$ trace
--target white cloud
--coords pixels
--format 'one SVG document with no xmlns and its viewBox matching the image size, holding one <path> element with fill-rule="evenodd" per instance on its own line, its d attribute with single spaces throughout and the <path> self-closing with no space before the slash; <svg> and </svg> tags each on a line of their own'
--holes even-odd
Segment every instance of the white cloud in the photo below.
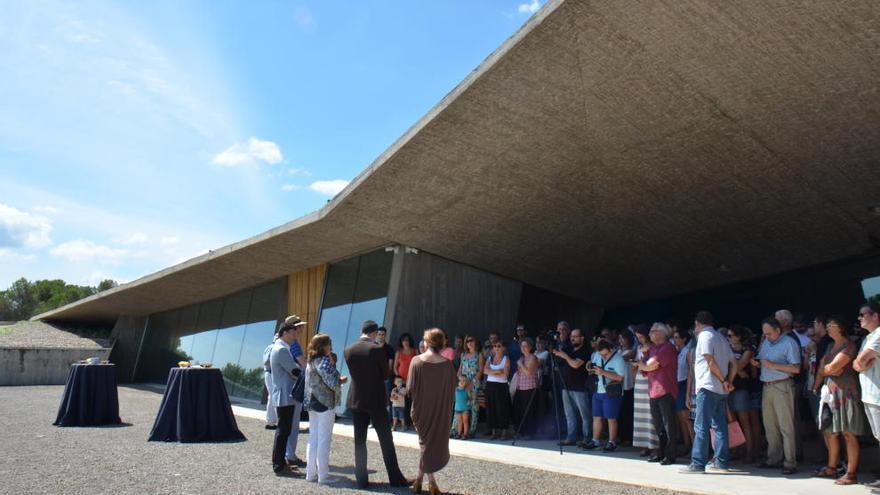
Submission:
<svg viewBox="0 0 880 495">
<path fill-rule="evenodd" d="M 47 218 L 22 211 L 7 205 L 0 203 L 0 247 L 18 247 L 41 248 L 51 244 L 50 234 L 53 226 Z"/>
<path fill-rule="evenodd" d="M 281 186 L 281 190 L 285 192 L 289 192 L 298 190 L 302 189 L 302 186 L 294 184 L 285 184 Z"/>
<path fill-rule="evenodd" d="M 73 262 L 92 261 L 97 261 L 116 262 L 122 257 L 128 254 L 128 251 L 124 249 L 113 248 L 95 243 L 88 240 L 77 239 L 63 243 L 50 250 L 52 256 L 63 258 Z"/>
<path fill-rule="evenodd" d="M 61 212 L 61 209 L 54 206 L 48 205 L 39 205 L 32 208 L 34 212 L 46 215 L 56 215 Z"/>
<path fill-rule="evenodd" d="M 164 246 L 170 246 L 175 245 L 180 243 L 181 239 L 179 236 L 165 236 L 167 237 L 162 237 L 160 240 L 160 244 Z"/>
<path fill-rule="evenodd" d="M 136 232 L 122 242 L 126 244 L 141 244 L 145 243 L 150 239 L 147 235 L 141 232 Z"/>
<path fill-rule="evenodd" d="M 344 189 L 349 183 L 349 181 L 340 179 L 333 180 L 317 181 L 310 184 L 309 189 L 318 193 L 326 195 L 334 196 Z"/>
<path fill-rule="evenodd" d="M 21 254 L 11 250 L 3 248 L 0 248 L 0 261 L 12 262 L 21 263 L 29 263 L 37 261 L 37 256 L 33 254 Z"/>
<path fill-rule="evenodd" d="M 312 173 L 308 170 L 304 168 L 290 168 L 287 173 L 292 176 L 301 176 L 308 177 L 312 176 Z"/>
<path fill-rule="evenodd" d="M 533 14 L 539 10 L 541 6 L 540 0 L 533 0 L 529 3 L 525 3 L 518 6 L 518 12 L 521 13 Z"/>
<path fill-rule="evenodd" d="M 212 163 L 218 165 L 231 167 L 248 164 L 253 164 L 259 162 L 274 164 L 281 162 L 283 158 L 281 151 L 277 144 L 273 142 L 260 140 L 252 137 L 245 143 L 236 143 L 212 158 Z"/>
</svg>

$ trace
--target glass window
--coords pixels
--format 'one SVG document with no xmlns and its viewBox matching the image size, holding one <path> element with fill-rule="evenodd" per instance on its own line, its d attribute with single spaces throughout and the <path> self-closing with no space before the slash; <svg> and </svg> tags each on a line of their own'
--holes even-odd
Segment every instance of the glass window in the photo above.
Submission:
<svg viewBox="0 0 880 495">
<path fill-rule="evenodd" d="M 329 267 L 319 326 L 319 332 L 328 334 L 332 338 L 334 351 L 340 356 L 346 346 L 359 337 L 362 322 L 367 319 L 376 321 L 379 325 L 383 325 L 393 255 L 381 250 L 334 264 Z M 343 394 L 338 411 L 343 413 L 348 388 L 343 386 Z M 342 374 L 347 375 L 348 369 L 344 359 L 339 359 L 338 368 Z"/>
<path fill-rule="evenodd" d="M 237 395 L 248 399 L 261 400 L 264 388 L 263 367 L 263 350 L 271 343 L 277 324 L 276 320 L 249 323 L 246 328 L 239 363 L 242 375 L 237 388 Z"/>
<path fill-rule="evenodd" d="M 212 364 L 223 372 L 226 383 L 228 394 L 235 395 L 236 390 L 243 377 L 242 369 L 238 366 L 246 324 L 252 291 L 245 291 L 227 297 L 223 309 L 223 315 L 221 319 L 221 328 L 218 332 L 214 352 Z"/>
<path fill-rule="evenodd" d="M 869 278 L 862 280 L 862 287 L 865 298 L 869 299 L 875 296 L 880 295 L 880 276 Z"/>
<path fill-rule="evenodd" d="M 286 279 L 282 278 L 260 286 L 217 299 L 171 311 L 151 315 L 136 376 L 140 380 L 164 382 L 167 377 L 168 369 L 184 359 L 211 363 L 222 370 L 230 396 L 259 400 L 264 396 L 262 352 L 271 341 L 279 317 L 286 313 Z"/>
</svg>

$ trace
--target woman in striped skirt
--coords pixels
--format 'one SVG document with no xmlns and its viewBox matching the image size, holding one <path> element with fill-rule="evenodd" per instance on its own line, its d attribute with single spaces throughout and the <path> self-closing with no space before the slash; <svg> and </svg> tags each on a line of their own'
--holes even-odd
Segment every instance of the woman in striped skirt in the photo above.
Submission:
<svg viewBox="0 0 880 495">
<path fill-rule="evenodd" d="M 637 363 L 633 370 L 635 376 L 634 399 L 633 432 L 633 447 L 642 448 L 641 456 L 649 456 L 659 448 L 659 438 L 654 428 L 650 410 L 648 377 L 643 373 L 637 371 Z M 647 327 L 641 326 L 636 330 L 636 337 L 638 341 L 637 362 L 645 362 L 650 343 Z"/>
</svg>

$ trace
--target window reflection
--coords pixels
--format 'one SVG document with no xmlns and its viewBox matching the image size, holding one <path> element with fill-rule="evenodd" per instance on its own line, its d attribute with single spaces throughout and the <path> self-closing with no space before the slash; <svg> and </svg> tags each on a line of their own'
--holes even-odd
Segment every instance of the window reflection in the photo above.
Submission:
<svg viewBox="0 0 880 495">
<path fill-rule="evenodd" d="M 334 264 L 329 267 L 319 326 L 319 332 L 327 334 L 332 338 L 334 351 L 339 355 L 338 368 L 342 374 L 347 375 L 348 369 L 342 354 L 344 348 L 359 337 L 361 325 L 364 320 L 371 319 L 383 325 L 393 254 L 380 250 Z M 343 387 L 343 396 L 337 411 L 343 413 L 349 387 Z"/>
<path fill-rule="evenodd" d="M 195 359 L 201 362 L 209 362 L 222 370 L 229 395 L 236 397 L 257 400 L 262 399 L 264 394 L 262 356 L 263 350 L 271 341 L 279 318 L 286 313 L 286 279 L 279 279 L 270 283 L 225 297 L 167 312 L 151 315 L 136 376 L 139 380 L 165 381 L 170 367 L 176 366 L 178 361 Z"/>
</svg>

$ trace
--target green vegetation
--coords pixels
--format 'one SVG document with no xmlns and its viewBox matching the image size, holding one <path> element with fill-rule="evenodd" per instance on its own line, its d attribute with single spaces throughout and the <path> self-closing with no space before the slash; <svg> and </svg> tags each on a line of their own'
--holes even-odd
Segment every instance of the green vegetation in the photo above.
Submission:
<svg viewBox="0 0 880 495">
<path fill-rule="evenodd" d="M 117 286 L 117 282 L 108 279 L 101 282 L 96 287 L 71 285 L 61 280 L 39 280 L 31 282 L 24 278 L 16 280 L 7 290 L 0 291 L 0 321 L 12 321 L 25 320 L 40 314 Z"/>
</svg>

